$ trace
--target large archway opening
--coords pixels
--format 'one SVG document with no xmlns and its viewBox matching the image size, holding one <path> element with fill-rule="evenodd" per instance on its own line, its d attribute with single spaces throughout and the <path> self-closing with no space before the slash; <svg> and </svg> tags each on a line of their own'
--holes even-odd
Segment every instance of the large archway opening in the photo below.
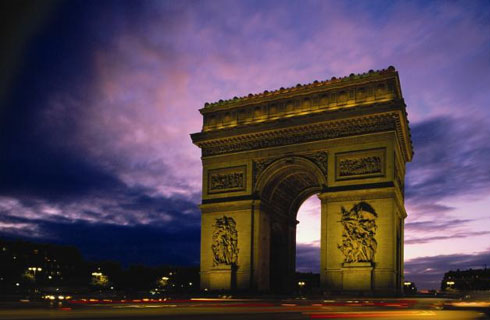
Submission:
<svg viewBox="0 0 490 320">
<path fill-rule="evenodd" d="M 319 167 L 309 159 L 302 157 L 288 157 L 274 161 L 259 177 L 257 187 L 262 203 L 270 218 L 270 243 L 269 248 L 270 256 L 269 261 L 270 273 L 270 289 L 275 292 L 289 292 L 295 289 L 296 257 L 296 250 L 297 214 L 300 207 L 308 198 L 321 192 L 326 187 L 326 177 Z"/>
</svg>

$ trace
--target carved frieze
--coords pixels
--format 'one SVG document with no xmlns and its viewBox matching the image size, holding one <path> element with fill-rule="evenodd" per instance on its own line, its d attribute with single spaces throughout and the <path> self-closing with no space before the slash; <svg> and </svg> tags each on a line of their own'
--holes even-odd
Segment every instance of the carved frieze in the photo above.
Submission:
<svg viewBox="0 0 490 320">
<path fill-rule="evenodd" d="M 237 166 L 239 167 L 234 167 L 219 169 L 213 169 L 208 171 L 208 194 L 216 193 L 220 193 L 242 191 L 246 189 L 246 166 Z"/>
<path fill-rule="evenodd" d="M 356 175 L 362 175 L 366 174 L 379 173 L 382 171 L 382 167 L 381 158 L 378 156 L 367 156 L 367 157 L 348 159 L 339 160 L 339 175 L 340 177 Z"/>
<path fill-rule="evenodd" d="M 346 263 L 359 262 L 373 262 L 377 247 L 377 242 L 375 238 L 376 230 L 377 229 L 376 220 L 378 216 L 373 207 L 366 202 L 359 202 L 353 206 L 351 210 L 347 210 L 343 207 L 341 207 L 341 218 L 340 222 L 343 226 L 342 235 L 342 243 L 338 245 L 339 250 L 343 253 Z"/>
<path fill-rule="evenodd" d="M 235 220 L 231 217 L 224 216 L 220 218 L 217 218 L 213 228 L 212 243 L 211 247 L 213 256 L 213 266 L 224 265 L 229 265 L 236 266 L 238 261 L 238 255 L 239 251 L 238 244 L 238 233 Z"/>
<path fill-rule="evenodd" d="M 336 154 L 336 180 L 340 180 L 366 178 L 384 176 L 385 172 L 385 151 L 384 147 L 379 149 L 376 149 Z"/>
<path fill-rule="evenodd" d="M 386 131 L 395 129 L 397 124 L 394 118 L 390 116 L 378 117 L 341 121 L 327 125 L 317 125 L 304 127 L 290 128 L 287 130 L 277 130 L 263 135 L 259 133 L 254 135 L 249 138 L 242 137 L 239 139 L 227 138 L 216 140 L 215 141 L 201 144 L 202 152 L 202 156 L 209 156 L 242 151 L 300 143 L 363 134 Z"/>
</svg>

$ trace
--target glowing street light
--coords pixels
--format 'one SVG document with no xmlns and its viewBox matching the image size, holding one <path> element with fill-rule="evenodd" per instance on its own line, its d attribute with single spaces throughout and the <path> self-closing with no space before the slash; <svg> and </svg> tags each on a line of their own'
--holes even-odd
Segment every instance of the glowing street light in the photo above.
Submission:
<svg viewBox="0 0 490 320">
<path fill-rule="evenodd" d="M 455 282 L 453 281 L 446 281 L 446 288 L 449 289 L 454 289 Z"/>
<path fill-rule="evenodd" d="M 107 275 L 105 275 L 101 272 L 93 272 L 91 273 L 92 277 L 91 284 L 97 286 L 104 287 L 108 285 L 109 283 L 109 279 Z"/>
<path fill-rule="evenodd" d="M 166 287 L 168 285 L 168 281 L 170 278 L 166 276 L 161 277 L 158 281 L 157 280 L 159 286 L 164 287 Z"/>
</svg>

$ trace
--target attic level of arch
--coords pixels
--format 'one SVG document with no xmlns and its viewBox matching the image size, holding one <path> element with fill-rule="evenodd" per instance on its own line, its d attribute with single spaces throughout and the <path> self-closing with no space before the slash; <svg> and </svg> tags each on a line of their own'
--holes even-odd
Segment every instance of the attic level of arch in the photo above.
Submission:
<svg viewBox="0 0 490 320">
<path fill-rule="evenodd" d="M 250 124 L 271 121 L 282 118 L 319 112 L 341 108 L 355 107 L 402 99 L 397 77 L 392 73 L 375 80 L 351 83 L 345 83 L 341 86 L 314 88 L 301 93 L 297 93 L 293 96 L 287 94 L 271 96 L 269 100 L 266 95 L 259 101 L 249 104 L 242 104 L 227 106 L 208 107 L 200 110 L 203 115 L 203 132 L 216 130 Z"/>
</svg>

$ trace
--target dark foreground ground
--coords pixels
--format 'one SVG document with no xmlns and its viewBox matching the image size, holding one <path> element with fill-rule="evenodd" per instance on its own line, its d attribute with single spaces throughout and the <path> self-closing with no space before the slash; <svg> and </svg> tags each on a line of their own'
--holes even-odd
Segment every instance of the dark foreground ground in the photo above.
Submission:
<svg viewBox="0 0 490 320">
<path fill-rule="evenodd" d="M 444 299 L 434 298 L 368 299 L 338 299 L 334 300 L 324 299 L 202 299 L 196 298 L 185 300 L 115 300 L 81 300 L 61 303 L 57 302 L 47 303 L 34 302 L 6 303 L 0 305 L 0 319 L 88 319 L 92 320 L 103 319 L 161 319 L 165 320 L 176 319 L 193 319 L 197 320 L 218 319 L 355 319 L 363 318 L 374 319 L 490 319 L 490 301 L 485 299 L 475 300 Z"/>
</svg>

